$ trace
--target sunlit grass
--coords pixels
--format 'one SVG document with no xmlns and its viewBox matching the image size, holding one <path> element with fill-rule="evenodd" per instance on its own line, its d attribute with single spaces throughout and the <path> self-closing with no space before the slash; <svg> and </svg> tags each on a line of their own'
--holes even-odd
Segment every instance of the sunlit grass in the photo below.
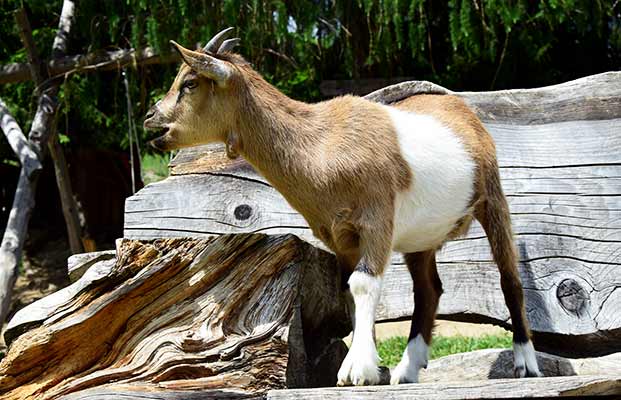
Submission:
<svg viewBox="0 0 621 400">
<path fill-rule="evenodd" d="M 430 351 L 430 359 L 434 359 L 448 355 L 476 350 L 492 348 L 510 348 L 512 345 L 512 338 L 510 332 L 505 335 L 486 335 L 479 337 L 471 337 L 455 336 L 451 337 L 437 336 L 433 338 L 432 345 Z M 378 352 L 382 360 L 381 364 L 387 366 L 392 367 L 396 365 L 400 360 L 407 343 L 407 337 L 393 337 L 379 342 L 378 347 Z"/>
<path fill-rule="evenodd" d="M 153 154 L 144 154 L 141 161 L 142 162 L 143 180 L 145 185 L 154 182 L 164 179 L 169 175 L 168 163 L 169 163 L 169 155 Z"/>
</svg>

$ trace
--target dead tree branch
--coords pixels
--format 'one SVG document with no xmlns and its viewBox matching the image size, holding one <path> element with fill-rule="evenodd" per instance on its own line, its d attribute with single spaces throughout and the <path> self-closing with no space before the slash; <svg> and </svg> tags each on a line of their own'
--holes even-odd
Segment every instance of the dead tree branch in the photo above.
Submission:
<svg viewBox="0 0 621 400">
<path fill-rule="evenodd" d="M 4 322 L 9 310 L 12 290 L 18 274 L 18 267 L 30 217 L 34 204 L 34 199 L 38 178 L 36 174 L 30 179 L 24 168 L 22 168 L 12 207 L 0 247 L 0 323 Z M 39 99 L 37 109 L 29 135 L 29 139 L 32 149 L 36 152 L 38 160 L 42 159 L 52 130 L 51 127 L 55 120 L 55 115 L 58 104 L 56 98 L 58 91 L 58 85 L 54 83 L 44 89 Z M 74 9 L 73 0 L 64 0 L 61 18 L 61 24 L 59 32 L 63 31 L 63 22 L 72 20 Z M 68 32 L 70 27 L 68 24 L 64 29 Z M 70 6 L 65 6 L 67 2 L 72 3 Z"/>
</svg>

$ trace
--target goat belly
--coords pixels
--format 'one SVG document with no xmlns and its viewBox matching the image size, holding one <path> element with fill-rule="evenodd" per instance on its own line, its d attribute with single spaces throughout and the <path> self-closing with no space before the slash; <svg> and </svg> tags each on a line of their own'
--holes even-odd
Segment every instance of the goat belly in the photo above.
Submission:
<svg viewBox="0 0 621 400">
<path fill-rule="evenodd" d="M 400 150 L 412 173 L 413 178 L 411 187 L 396 194 L 393 239 L 393 249 L 400 252 L 416 252 L 436 248 L 442 244 L 459 219 L 468 213 L 469 204 L 473 195 L 476 166 L 471 154 L 467 151 L 459 136 L 449 128 L 430 115 L 416 114 L 387 107 L 398 139 Z"/>
</svg>

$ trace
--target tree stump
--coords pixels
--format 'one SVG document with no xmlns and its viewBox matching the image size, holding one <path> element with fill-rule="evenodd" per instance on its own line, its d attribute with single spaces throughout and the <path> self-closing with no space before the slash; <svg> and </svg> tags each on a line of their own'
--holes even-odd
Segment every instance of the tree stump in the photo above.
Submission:
<svg viewBox="0 0 621 400">
<path fill-rule="evenodd" d="M 351 330 L 351 322 L 333 256 L 309 245 L 291 235 L 272 236 L 247 234 L 201 239 L 165 239 L 150 241 L 123 240 L 118 246 L 116 263 L 105 260 L 93 265 L 80 280 L 51 296 L 20 311 L 11 322 L 5 336 L 13 341 L 6 357 L 0 364 L 0 396 L 4 399 L 110 398 L 147 396 L 160 399 L 229 397 L 240 398 L 259 396 L 272 388 L 332 386 L 336 383 L 336 372 L 346 353 L 346 347 L 340 339 Z"/>
</svg>

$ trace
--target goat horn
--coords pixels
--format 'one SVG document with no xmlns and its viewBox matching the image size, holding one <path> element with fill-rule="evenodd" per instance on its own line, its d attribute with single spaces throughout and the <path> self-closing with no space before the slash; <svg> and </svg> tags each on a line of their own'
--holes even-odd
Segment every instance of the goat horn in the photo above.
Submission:
<svg viewBox="0 0 621 400">
<path fill-rule="evenodd" d="M 217 52 L 219 54 L 227 52 L 229 52 L 240 43 L 241 39 L 239 38 L 234 38 L 232 39 L 228 39 L 223 42 L 220 46 Z"/>
<path fill-rule="evenodd" d="M 223 30 L 218 33 L 204 46 L 203 50 L 210 53 L 215 54 L 217 53 L 218 49 L 222 43 L 222 42 L 230 33 L 235 28 L 230 27 Z"/>
<path fill-rule="evenodd" d="M 185 48 L 174 41 L 169 41 L 174 45 L 180 54 L 184 62 L 190 66 L 195 71 L 206 76 L 221 85 L 225 85 L 232 72 L 230 65 L 226 62 L 203 52 L 190 50 Z"/>
</svg>

